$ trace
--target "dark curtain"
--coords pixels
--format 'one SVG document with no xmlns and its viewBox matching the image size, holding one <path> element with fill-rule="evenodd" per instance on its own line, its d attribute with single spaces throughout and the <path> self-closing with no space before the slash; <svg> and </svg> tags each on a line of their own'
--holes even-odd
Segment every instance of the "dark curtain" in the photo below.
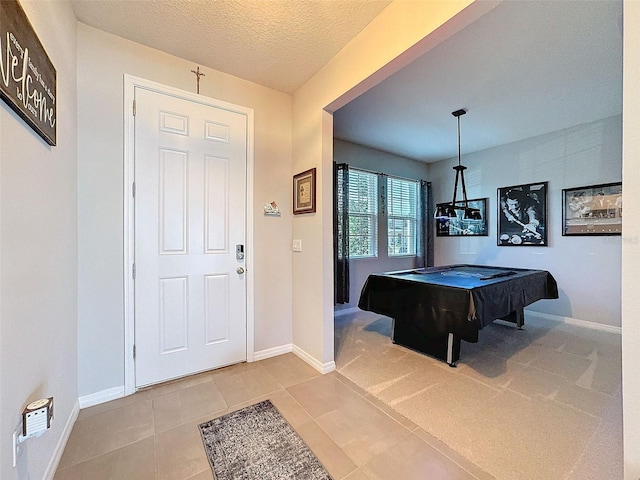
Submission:
<svg viewBox="0 0 640 480">
<path fill-rule="evenodd" d="M 348 203 L 349 193 L 349 186 L 348 164 L 334 164 L 334 263 L 335 261 L 334 270 L 335 274 L 334 301 L 337 304 L 342 304 L 349 303 L 349 237 L 348 233 L 349 229 L 348 221 L 349 215 Z"/>
<path fill-rule="evenodd" d="M 417 267 L 422 268 L 434 265 L 434 224 L 431 213 L 434 207 L 433 202 L 431 184 L 421 179 L 419 186 L 419 200 L 418 223 Z"/>
</svg>

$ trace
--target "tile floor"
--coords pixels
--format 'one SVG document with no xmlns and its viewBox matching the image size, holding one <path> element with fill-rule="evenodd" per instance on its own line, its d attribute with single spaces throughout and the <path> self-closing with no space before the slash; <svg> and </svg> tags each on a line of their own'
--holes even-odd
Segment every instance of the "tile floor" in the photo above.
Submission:
<svg viewBox="0 0 640 480">
<path fill-rule="evenodd" d="M 245 363 L 198 375 L 145 390 L 124 398 L 82 410 L 75 425 L 55 476 L 56 480 L 113 480 L 179 479 L 204 480 L 213 478 L 202 444 L 198 428 L 200 423 L 250 404 L 269 398 L 315 453 L 335 480 L 414 479 L 487 479 L 491 477 L 412 422 L 397 413 L 337 372 L 322 376 L 292 353 L 253 363 Z"/>
<path fill-rule="evenodd" d="M 520 330 L 504 322 L 495 322 L 482 329 L 478 343 L 462 342 L 459 368 L 450 368 L 443 362 L 396 345 L 391 340 L 391 319 L 366 311 L 335 317 L 335 357 L 338 372 L 457 452 L 498 480 L 621 480 L 623 476 L 621 345 L 621 335 L 542 319 L 528 313 L 525 328 Z"/>
</svg>

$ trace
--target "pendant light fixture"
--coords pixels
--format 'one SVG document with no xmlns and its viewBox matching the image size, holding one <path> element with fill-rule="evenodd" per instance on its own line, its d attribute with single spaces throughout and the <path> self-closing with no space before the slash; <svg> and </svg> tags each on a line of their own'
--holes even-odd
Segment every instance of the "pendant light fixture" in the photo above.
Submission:
<svg viewBox="0 0 640 480">
<path fill-rule="evenodd" d="M 456 173 L 452 203 L 440 204 L 436 209 L 435 214 L 435 218 L 457 218 L 457 210 L 464 210 L 464 219 L 481 220 L 482 217 L 479 209 L 470 208 L 468 204 L 464 175 L 464 171 L 467 167 L 461 165 L 461 153 L 460 130 L 460 117 L 468 112 L 464 109 L 460 109 L 451 113 L 457 118 L 458 128 L 458 165 L 453 167 Z M 462 205 L 457 205 L 457 194 L 459 180 L 461 184 L 463 196 Z"/>
</svg>

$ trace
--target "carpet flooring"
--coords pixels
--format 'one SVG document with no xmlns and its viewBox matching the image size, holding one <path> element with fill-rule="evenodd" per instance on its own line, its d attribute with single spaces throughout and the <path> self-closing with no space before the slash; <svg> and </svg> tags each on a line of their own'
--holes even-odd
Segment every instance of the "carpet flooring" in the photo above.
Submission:
<svg viewBox="0 0 640 480">
<path fill-rule="evenodd" d="M 463 342 L 458 367 L 453 369 L 443 362 L 391 343 L 391 319 L 367 311 L 335 317 L 335 349 L 336 369 L 343 375 L 415 423 L 497 479 L 514 480 L 543 479 L 547 480 L 622 479 L 622 449 L 621 352 L 620 335 L 528 317 L 524 331 L 498 321 L 484 328 L 477 344 Z"/>
<path fill-rule="evenodd" d="M 314 454 L 268 399 L 266 400 L 214 419 L 200 425 L 201 434 L 209 461 L 217 480 L 272 480 L 281 479 L 304 480 L 333 480 Z"/>
</svg>

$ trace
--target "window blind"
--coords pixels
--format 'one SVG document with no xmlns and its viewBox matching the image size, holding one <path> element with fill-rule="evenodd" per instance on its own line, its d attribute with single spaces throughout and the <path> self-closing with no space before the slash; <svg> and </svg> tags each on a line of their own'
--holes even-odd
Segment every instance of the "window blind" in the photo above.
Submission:
<svg viewBox="0 0 640 480">
<path fill-rule="evenodd" d="M 377 175 L 375 174 L 355 169 L 350 169 L 349 174 L 349 253 L 352 258 L 373 257 L 377 256 L 377 234 L 378 200 Z"/>
<path fill-rule="evenodd" d="M 388 256 L 412 255 L 416 254 L 418 198 L 418 182 L 391 177 L 387 177 L 387 182 L 386 186 L 387 192 L 386 196 L 388 216 Z"/>
</svg>

